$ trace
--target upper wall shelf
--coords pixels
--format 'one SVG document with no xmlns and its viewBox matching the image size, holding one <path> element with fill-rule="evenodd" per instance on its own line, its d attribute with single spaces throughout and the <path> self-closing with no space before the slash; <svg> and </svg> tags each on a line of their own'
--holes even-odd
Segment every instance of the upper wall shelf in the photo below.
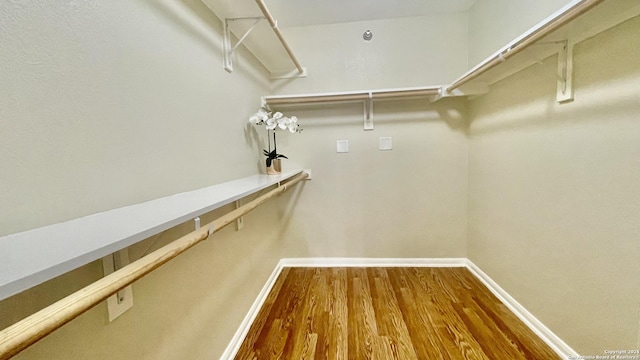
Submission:
<svg viewBox="0 0 640 360">
<path fill-rule="evenodd" d="M 224 23 L 223 43 L 224 67 L 228 72 L 233 72 L 233 55 L 237 47 L 242 44 L 269 70 L 273 79 L 280 78 L 302 77 L 306 76 L 306 70 L 300 63 L 280 31 L 277 20 L 273 16 L 265 4 L 263 0 L 202 0 Z"/>
<path fill-rule="evenodd" d="M 0 300 L 8 297 L 93 261 L 116 252 L 151 236 L 225 205 L 297 175 L 302 169 L 283 171 L 282 175 L 256 175 L 199 189 L 91 215 L 84 217 L 15 234 L 0 237 Z"/>
<path fill-rule="evenodd" d="M 285 106 L 308 105 L 313 105 L 333 103 L 342 103 L 363 102 L 364 121 L 363 126 L 364 130 L 373 130 L 373 100 L 388 100 L 404 98 L 426 98 L 432 100 L 436 98 L 441 92 L 441 86 L 434 86 L 430 87 L 405 88 L 378 90 L 315 94 L 299 95 L 268 96 L 262 97 L 262 102 L 263 106 Z"/>
<path fill-rule="evenodd" d="M 366 91 L 357 91 L 333 93 L 306 94 L 304 95 L 283 95 L 267 96 L 263 97 L 262 101 L 264 105 L 271 105 L 275 106 L 284 105 L 311 104 L 320 104 L 342 102 L 357 102 L 369 100 L 385 100 L 399 98 L 432 98 L 436 96 L 440 93 L 440 86 L 432 86 L 430 87 L 422 87 L 372 90 Z"/>
<path fill-rule="evenodd" d="M 640 2 L 636 0 L 574 0 L 532 28 L 515 39 L 457 79 L 451 85 L 444 87 L 443 96 L 475 94 L 478 88 L 482 89 L 523 69 L 535 64 L 556 53 L 559 53 L 558 76 L 558 101 L 572 100 L 571 86 L 572 76 L 572 49 L 574 44 L 589 38 L 624 21 L 640 14 Z"/>
<path fill-rule="evenodd" d="M 558 76 L 558 88 L 557 97 L 559 102 L 572 100 L 572 49 L 574 44 L 584 40 L 640 14 L 640 0 L 574 0 L 532 28 L 515 39 L 448 85 L 417 88 L 375 90 L 356 92 L 339 92 L 323 94 L 286 95 L 268 96 L 263 97 L 263 104 L 276 106 L 311 105 L 332 102 L 365 102 L 365 123 L 372 110 L 369 100 L 411 98 L 425 98 L 431 102 L 444 97 L 473 95 L 487 93 L 490 85 L 541 61 L 554 54 L 559 53 Z"/>
</svg>

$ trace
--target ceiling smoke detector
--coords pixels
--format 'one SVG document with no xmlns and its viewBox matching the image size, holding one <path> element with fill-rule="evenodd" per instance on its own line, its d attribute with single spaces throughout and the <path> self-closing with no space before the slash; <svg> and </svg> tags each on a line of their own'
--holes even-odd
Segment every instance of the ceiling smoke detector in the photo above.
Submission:
<svg viewBox="0 0 640 360">
<path fill-rule="evenodd" d="M 366 30 L 363 35 L 363 39 L 366 41 L 370 41 L 372 39 L 373 35 L 371 31 L 370 30 Z"/>
</svg>

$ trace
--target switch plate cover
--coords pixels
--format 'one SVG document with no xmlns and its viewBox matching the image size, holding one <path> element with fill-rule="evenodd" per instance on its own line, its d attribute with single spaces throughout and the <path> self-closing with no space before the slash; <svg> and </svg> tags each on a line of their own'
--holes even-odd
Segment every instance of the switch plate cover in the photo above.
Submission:
<svg viewBox="0 0 640 360">
<path fill-rule="evenodd" d="M 392 138 L 390 137 L 380 137 L 379 140 L 379 150 L 392 150 Z"/>
<path fill-rule="evenodd" d="M 336 145 L 337 143 L 337 153 L 348 153 L 349 151 L 349 141 L 347 140 L 337 140 Z"/>
</svg>

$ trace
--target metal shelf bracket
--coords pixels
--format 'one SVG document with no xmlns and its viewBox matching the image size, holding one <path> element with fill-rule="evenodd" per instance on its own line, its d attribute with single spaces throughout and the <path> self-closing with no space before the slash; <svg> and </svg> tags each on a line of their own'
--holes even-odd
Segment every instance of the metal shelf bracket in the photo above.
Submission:
<svg viewBox="0 0 640 360">
<path fill-rule="evenodd" d="M 364 129 L 365 131 L 374 129 L 373 120 L 373 95 L 371 91 L 369 91 L 368 98 L 369 99 L 364 100 L 363 104 L 364 114 Z"/>
<path fill-rule="evenodd" d="M 263 17 L 247 17 L 243 18 L 229 18 L 224 20 L 223 55 L 224 53 L 224 69 L 229 73 L 233 72 L 233 54 L 237 47 L 242 44 L 245 39 L 258 24 L 262 20 L 266 19 Z M 232 45 L 230 26 L 230 22 L 239 21 L 242 20 L 253 20 L 254 22 L 248 30 L 238 40 L 235 45 Z"/>
<path fill-rule="evenodd" d="M 237 231 L 241 230 L 244 226 L 244 217 L 242 216 L 236 219 L 236 231 Z M 236 209 L 240 208 L 242 206 L 242 202 L 241 200 L 237 200 L 236 199 L 235 204 Z"/>
<path fill-rule="evenodd" d="M 133 295 L 132 286 L 129 285 L 107 299 L 107 306 L 109 322 L 113 321 L 133 306 Z M 105 276 L 110 274 L 122 268 L 130 263 L 127 248 L 126 248 L 107 256 L 102 259 L 103 271 Z"/>
<path fill-rule="evenodd" d="M 558 103 L 562 103 L 569 102 L 574 100 L 573 83 L 573 52 L 574 42 L 567 40 L 563 41 L 558 54 L 558 66 L 557 70 L 558 74 L 557 87 L 557 93 L 556 97 Z"/>
</svg>

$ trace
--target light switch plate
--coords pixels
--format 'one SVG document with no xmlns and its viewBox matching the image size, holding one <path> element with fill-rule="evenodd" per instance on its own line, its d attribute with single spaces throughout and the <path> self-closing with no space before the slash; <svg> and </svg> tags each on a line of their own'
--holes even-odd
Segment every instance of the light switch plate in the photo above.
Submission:
<svg viewBox="0 0 640 360">
<path fill-rule="evenodd" d="M 349 151 L 349 141 L 347 140 L 337 140 L 336 144 L 337 148 L 336 148 L 337 153 L 348 153 Z"/>
<path fill-rule="evenodd" d="M 380 137 L 379 140 L 379 150 L 392 150 L 392 138 L 390 137 Z"/>
</svg>

